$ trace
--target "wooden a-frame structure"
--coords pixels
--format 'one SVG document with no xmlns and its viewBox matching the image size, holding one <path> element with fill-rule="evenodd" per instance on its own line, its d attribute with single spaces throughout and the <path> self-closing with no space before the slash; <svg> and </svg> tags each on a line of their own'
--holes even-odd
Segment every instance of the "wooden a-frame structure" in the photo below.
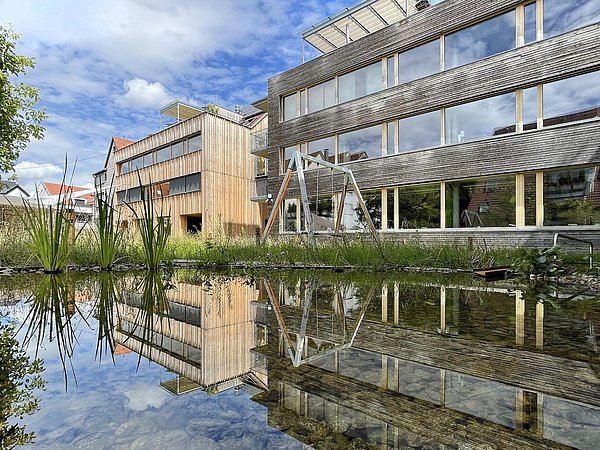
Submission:
<svg viewBox="0 0 600 450">
<path fill-rule="evenodd" d="M 288 166 L 286 173 L 264 231 L 260 241 L 262 243 L 266 242 L 278 213 L 280 212 L 285 193 L 293 175 L 294 170 L 297 171 L 302 203 L 302 209 L 304 213 L 305 227 L 307 231 L 309 239 L 309 243 L 314 246 L 315 242 L 315 235 L 308 194 L 305 181 L 303 165 L 303 159 L 318 166 L 322 166 L 344 174 L 344 180 L 338 207 L 335 225 L 335 235 L 340 233 L 344 209 L 345 200 L 349 184 L 351 184 L 357 198 L 359 204 L 364 214 L 367 225 L 370 230 L 374 240 L 378 240 L 377 233 L 352 171 L 348 168 L 331 163 L 296 151 L 292 157 Z"/>
</svg>

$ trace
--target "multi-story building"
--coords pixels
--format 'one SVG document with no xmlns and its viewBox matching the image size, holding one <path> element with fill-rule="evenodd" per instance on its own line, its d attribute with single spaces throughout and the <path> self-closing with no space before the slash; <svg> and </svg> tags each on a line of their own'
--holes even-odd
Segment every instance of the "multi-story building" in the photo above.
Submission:
<svg viewBox="0 0 600 450">
<path fill-rule="evenodd" d="M 462 243 L 476 236 L 497 244 L 546 245 L 552 234 L 567 229 L 574 235 L 597 235 L 600 228 L 600 25 L 600 0 L 461 0 L 423 1 L 368 0 L 308 29 L 302 37 L 324 54 L 269 80 L 268 107 L 271 118 L 269 129 L 269 192 L 277 194 L 291 156 L 297 151 L 352 169 L 376 227 L 391 235 L 428 241 L 448 238 Z M 307 163 L 305 175 L 315 230 L 333 230 L 343 176 Z M 279 232 L 296 232 L 303 228 L 299 184 L 294 176 L 283 203 L 279 223 Z M 343 227 L 347 230 L 364 228 L 364 218 L 351 192 L 344 203 Z"/>
<path fill-rule="evenodd" d="M 200 109 L 176 101 L 161 110 L 161 114 L 175 120 L 173 124 L 150 136 L 122 147 L 110 144 L 114 167 L 114 179 L 113 188 L 121 221 L 128 226 L 143 215 L 142 199 L 147 195 L 154 200 L 156 215 L 170 221 L 174 233 L 203 231 L 209 233 L 242 234 L 254 234 L 261 223 L 258 205 L 249 201 L 253 187 L 254 177 L 254 157 L 249 153 L 251 134 L 266 126 L 266 113 L 259 112 L 248 116 L 228 111 L 219 107 Z"/>
</svg>

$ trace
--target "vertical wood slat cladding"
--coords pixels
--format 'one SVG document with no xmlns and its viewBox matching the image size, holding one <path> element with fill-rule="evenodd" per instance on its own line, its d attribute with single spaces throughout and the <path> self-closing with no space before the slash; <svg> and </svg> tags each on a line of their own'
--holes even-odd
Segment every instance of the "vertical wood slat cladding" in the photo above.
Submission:
<svg viewBox="0 0 600 450">
<path fill-rule="evenodd" d="M 343 165 L 353 171 L 360 189 L 372 189 L 393 186 L 432 182 L 447 181 L 468 178 L 546 170 L 558 167 L 567 167 L 575 165 L 600 164 L 600 119 L 587 122 L 560 126 L 472 142 L 354 162 Z M 320 169 L 319 190 L 323 194 L 331 190 L 330 169 Z M 317 170 L 307 170 L 304 175 L 310 195 L 316 194 Z M 286 195 L 293 196 L 300 196 L 297 179 L 295 175 L 289 185 Z M 284 175 L 269 179 L 269 192 L 277 192 Z M 342 177 L 334 174 L 334 190 L 341 190 Z"/>
<path fill-rule="evenodd" d="M 200 172 L 202 177 L 201 184 L 202 191 L 169 196 L 158 202 L 157 214 L 170 216 L 174 232 L 185 232 L 180 227 L 182 215 L 203 215 L 203 231 L 239 233 L 246 228 L 250 234 L 259 223 L 259 206 L 250 202 L 253 173 L 253 157 L 250 153 L 250 129 L 216 115 L 205 113 L 171 127 L 125 148 L 116 155 L 119 161 L 128 159 L 202 131 L 203 149 L 199 151 L 141 169 L 139 173 L 143 184 L 162 182 L 183 176 Z M 115 190 L 122 190 L 139 186 L 138 171 L 115 177 Z M 124 205 L 119 206 L 123 220 L 134 220 L 134 214 Z M 142 203 L 135 203 L 131 205 L 141 217 Z"/>
<path fill-rule="evenodd" d="M 310 61 L 274 77 L 269 80 L 269 93 L 273 91 L 280 95 L 323 81 L 333 74 L 342 73 L 378 60 L 382 57 L 398 51 L 404 51 L 450 32 L 513 8 L 524 0 L 447 0 L 442 3 L 428 8 L 399 22 L 386 27 L 363 38 L 345 45 L 339 49 Z M 269 94 L 269 112 L 272 118 L 275 109 Z"/>
<path fill-rule="evenodd" d="M 201 308 L 201 325 L 195 325 L 184 323 L 168 317 L 155 317 L 152 324 L 152 331 L 172 338 L 201 349 L 201 369 L 148 344 L 143 347 L 139 341 L 131 338 L 127 339 L 127 335 L 117 332 L 115 339 L 138 353 L 144 351 L 144 355 L 164 366 L 196 382 L 205 386 L 210 385 L 237 377 L 249 371 L 252 361 L 251 348 L 255 346 L 251 306 L 248 300 L 256 296 L 256 291 L 241 280 L 214 283 L 211 290 L 207 291 L 203 286 L 180 283 L 176 284 L 177 288 L 168 296 L 178 303 Z M 143 315 L 138 308 L 122 304 L 116 304 L 122 318 L 142 326 Z"/>
<path fill-rule="evenodd" d="M 590 26 L 453 69 L 437 73 L 428 77 L 378 92 L 374 94 L 284 122 L 271 124 L 269 132 L 269 141 L 282 147 L 316 139 L 355 128 L 414 115 L 492 96 L 583 73 L 600 69 L 600 23 Z M 276 90 L 271 94 L 278 97 Z M 275 115 L 275 109 L 270 114 Z"/>
</svg>

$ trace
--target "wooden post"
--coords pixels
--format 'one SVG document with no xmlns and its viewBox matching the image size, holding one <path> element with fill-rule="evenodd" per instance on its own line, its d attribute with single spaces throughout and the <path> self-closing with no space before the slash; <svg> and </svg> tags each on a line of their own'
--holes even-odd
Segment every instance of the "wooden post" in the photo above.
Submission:
<svg viewBox="0 0 600 450">
<path fill-rule="evenodd" d="M 308 234 L 309 240 L 309 244 L 313 247 L 316 245 L 315 240 L 313 223 L 310 208 L 310 204 L 307 191 L 302 165 L 302 161 L 299 153 L 296 153 L 295 157 L 296 161 L 298 180 L 301 193 L 302 208 L 304 212 L 305 227 Z"/>
<path fill-rule="evenodd" d="M 543 350 L 544 344 L 544 303 L 540 301 L 536 305 L 536 348 L 539 350 Z"/>
<path fill-rule="evenodd" d="M 523 228 L 525 225 L 525 178 L 524 174 L 517 174 L 515 182 L 516 196 L 516 228 Z"/>
<path fill-rule="evenodd" d="M 516 289 L 515 294 L 515 344 L 518 346 L 524 346 L 525 324 L 524 320 L 525 310 L 525 301 L 522 295 L 522 291 Z"/>
<path fill-rule="evenodd" d="M 341 194 L 339 198 L 339 202 L 336 221 L 335 228 L 335 234 L 338 234 L 341 228 L 343 217 L 344 207 L 346 195 L 347 193 L 348 175 L 344 173 L 344 181 Z"/>
<path fill-rule="evenodd" d="M 290 163 L 285 175 L 284 180 L 281 186 L 273 208 L 270 215 L 266 226 L 262 236 L 260 240 L 261 244 L 264 244 L 269 235 L 274 222 L 277 215 L 279 211 L 284 198 L 285 193 L 292 177 L 293 172 L 292 163 Z"/>
<path fill-rule="evenodd" d="M 370 214 L 367 208 L 363 198 L 361 194 L 356 181 L 353 174 L 351 172 L 349 175 L 351 181 L 359 204 L 364 213 L 367 224 L 372 234 L 373 239 L 377 242 L 379 241 L 375 227 L 371 219 Z"/>
<path fill-rule="evenodd" d="M 539 229 L 544 226 L 544 176 L 543 172 L 536 172 L 536 225 Z"/>
</svg>

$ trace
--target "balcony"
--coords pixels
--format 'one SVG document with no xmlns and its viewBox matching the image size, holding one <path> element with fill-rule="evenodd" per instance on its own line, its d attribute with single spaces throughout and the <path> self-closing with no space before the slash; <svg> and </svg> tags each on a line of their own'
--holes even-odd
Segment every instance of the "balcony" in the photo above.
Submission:
<svg viewBox="0 0 600 450">
<path fill-rule="evenodd" d="M 267 177 L 256 178 L 255 183 L 253 189 L 253 194 L 250 199 L 252 202 L 256 202 L 263 203 L 268 201 L 269 197 L 267 191 Z"/>
<path fill-rule="evenodd" d="M 251 146 L 250 153 L 256 156 L 267 157 L 268 149 L 268 130 L 262 130 L 251 135 Z"/>
</svg>

